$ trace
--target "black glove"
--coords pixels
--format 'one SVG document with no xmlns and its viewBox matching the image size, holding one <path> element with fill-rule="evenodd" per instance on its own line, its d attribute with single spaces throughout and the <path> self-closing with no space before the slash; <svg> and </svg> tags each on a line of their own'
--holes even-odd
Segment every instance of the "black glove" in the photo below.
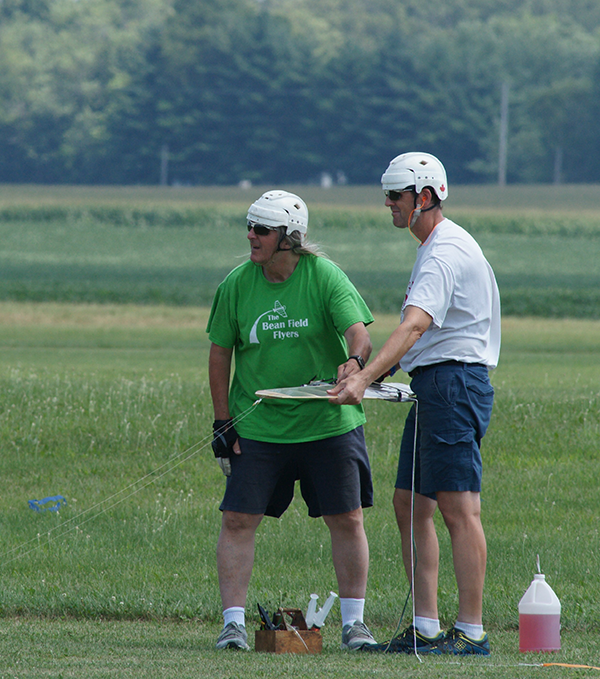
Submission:
<svg viewBox="0 0 600 679">
<path fill-rule="evenodd" d="M 215 420 L 213 424 L 213 430 L 214 438 L 212 442 L 212 446 L 215 457 L 225 476 L 231 476 L 231 467 L 230 458 L 233 453 L 233 446 L 238 438 L 238 434 L 232 424 L 232 419 L 226 420 Z"/>
<path fill-rule="evenodd" d="M 374 381 L 377 383 L 382 383 L 385 378 L 389 376 L 393 376 L 398 370 L 399 368 L 399 363 L 393 366 L 385 373 L 379 377 Z"/>
</svg>

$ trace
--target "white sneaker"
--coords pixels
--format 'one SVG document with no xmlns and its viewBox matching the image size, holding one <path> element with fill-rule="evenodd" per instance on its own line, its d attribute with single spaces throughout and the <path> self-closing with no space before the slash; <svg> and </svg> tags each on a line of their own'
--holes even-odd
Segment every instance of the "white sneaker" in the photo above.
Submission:
<svg viewBox="0 0 600 679">
<path fill-rule="evenodd" d="M 342 639 L 341 648 L 351 650 L 360 650 L 365 647 L 377 645 L 377 643 L 367 626 L 362 622 L 355 621 L 352 625 L 344 625 L 342 632 Z"/>
<path fill-rule="evenodd" d="M 232 649 L 251 650 L 247 643 L 247 633 L 245 628 L 246 627 L 235 622 L 231 622 L 225 626 L 219 635 L 216 643 L 216 647 L 218 650 L 230 648 Z"/>
</svg>

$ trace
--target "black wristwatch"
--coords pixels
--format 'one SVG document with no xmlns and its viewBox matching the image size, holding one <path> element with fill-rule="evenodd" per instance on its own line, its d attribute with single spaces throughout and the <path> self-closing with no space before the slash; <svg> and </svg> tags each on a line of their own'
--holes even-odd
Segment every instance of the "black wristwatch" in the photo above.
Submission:
<svg viewBox="0 0 600 679">
<path fill-rule="evenodd" d="M 365 369 L 365 363 L 361 355 L 353 355 L 348 357 L 348 360 L 352 359 L 356 360 L 361 370 Z"/>
</svg>

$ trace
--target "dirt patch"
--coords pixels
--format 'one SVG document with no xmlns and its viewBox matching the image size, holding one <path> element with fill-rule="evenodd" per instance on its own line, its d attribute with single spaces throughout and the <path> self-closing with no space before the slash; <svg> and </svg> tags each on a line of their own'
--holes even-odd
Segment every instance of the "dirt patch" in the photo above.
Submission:
<svg viewBox="0 0 600 679">
<path fill-rule="evenodd" d="M 123 328 L 127 327 L 138 328 L 198 328 L 204 330 L 209 314 L 209 308 L 191 307 L 80 304 L 0 302 L 0 324 L 7 326 L 16 326 L 23 327 L 34 326 L 108 328 Z"/>
</svg>

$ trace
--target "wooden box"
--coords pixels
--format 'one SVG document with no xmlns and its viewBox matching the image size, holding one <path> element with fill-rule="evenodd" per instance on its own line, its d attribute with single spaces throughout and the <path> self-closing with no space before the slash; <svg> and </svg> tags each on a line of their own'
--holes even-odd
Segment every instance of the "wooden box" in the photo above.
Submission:
<svg viewBox="0 0 600 679">
<path fill-rule="evenodd" d="M 279 654 L 288 653 L 300 654 L 304 653 L 317 654 L 322 652 L 322 638 L 320 630 L 300 630 L 296 632 L 285 630 L 257 630 L 255 633 L 255 650 L 261 652 L 267 652 Z"/>
</svg>

